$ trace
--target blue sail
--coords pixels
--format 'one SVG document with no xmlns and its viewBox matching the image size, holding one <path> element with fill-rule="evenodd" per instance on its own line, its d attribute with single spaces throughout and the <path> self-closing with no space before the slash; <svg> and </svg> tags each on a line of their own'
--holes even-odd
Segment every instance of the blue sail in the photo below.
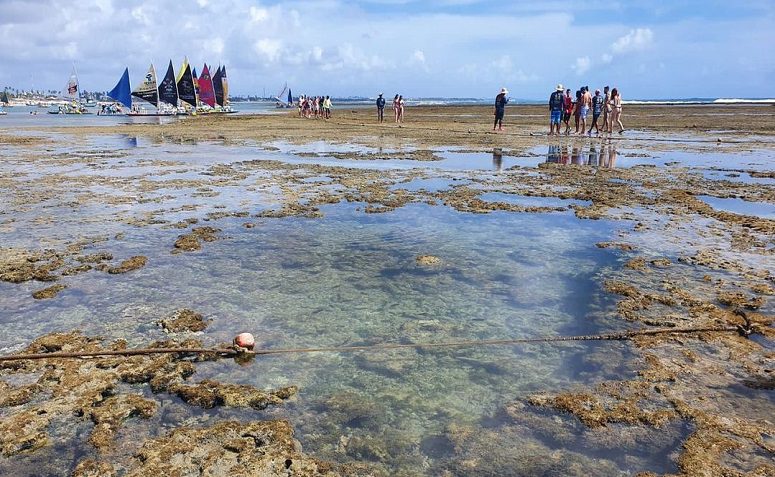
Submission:
<svg viewBox="0 0 775 477">
<path fill-rule="evenodd" d="M 131 108 L 131 90 L 129 78 L 128 68 L 126 68 L 121 78 L 117 84 L 107 95 L 116 100 L 128 108 Z"/>
<path fill-rule="evenodd" d="M 290 105 L 293 103 L 293 99 L 292 94 L 290 89 L 289 87 L 287 103 Z"/>
</svg>

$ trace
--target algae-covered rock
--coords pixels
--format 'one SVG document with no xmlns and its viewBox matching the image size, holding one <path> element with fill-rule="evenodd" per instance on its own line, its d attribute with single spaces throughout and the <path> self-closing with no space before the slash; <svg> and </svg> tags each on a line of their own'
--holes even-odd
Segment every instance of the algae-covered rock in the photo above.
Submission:
<svg viewBox="0 0 775 477">
<path fill-rule="evenodd" d="M 209 323 L 201 314 L 189 309 L 181 309 L 174 312 L 166 318 L 162 319 L 159 323 L 166 332 L 186 332 L 184 331 L 196 332 L 203 331 L 207 327 Z"/>
<path fill-rule="evenodd" d="M 217 240 L 216 232 L 217 234 L 221 230 L 211 227 L 199 227 L 194 229 L 188 234 L 180 235 L 174 245 L 176 251 L 195 251 L 201 249 L 201 242 L 212 242 Z"/>
<path fill-rule="evenodd" d="M 421 265 L 426 266 L 436 266 L 441 264 L 442 262 L 441 258 L 431 255 L 420 255 L 416 257 L 416 262 Z"/>
<path fill-rule="evenodd" d="M 65 285 L 59 284 L 39 290 L 32 293 L 33 298 L 38 299 L 49 299 L 54 297 L 60 292 L 67 288 Z"/>
<path fill-rule="evenodd" d="M 147 264 L 148 259 L 144 256 L 135 256 L 123 261 L 117 266 L 107 268 L 107 272 L 111 274 L 119 274 L 126 273 L 130 271 L 136 270 L 143 267 Z"/>
<path fill-rule="evenodd" d="M 54 281 L 56 278 L 51 272 L 61 267 L 64 263 L 57 253 L 52 251 L 36 252 L 15 248 L 0 248 L 0 281 L 15 283 L 20 283 L 32 280 L 45 281 Z"/>
<path fill-rule="evenodd" d="M 72 477 L 112 477 L 116 475 L 116 472 L 114 468 L 110 463 L 104 462 L 99 462 L 91 459 L 87 459 L 78 463 L 72 474 Z"/>
<path fill-rule="evenodd" d="M 90 411 L 90 417 L 95 426 L 88 441 L 99 449 L 111 446 L 116 432 L 127 418 L 138 416 L 144 418 L 149 418 L 156 412 L 157 406 L 156 402 L 144 398 L 135 394 L 120 394 L 122 395 L 111 396 Z"/>
<path fill-rule="evenodd" d="M 153 393 L 168 393 L 180 396 L 185 401 L 201 407 L 225 406 L 263 409 L 270 405 L 280 404 L 298 391 L 294 385 L 271 392 L 246 385 L 223 384 L 215 381 L 204 381 L 190 386 L 184 381 L 195 372 L 194 364 L 186 356 L 184 349 L 203 346 L 199 341 L 187 340 L 182 342 L 164 341 L 150 344 L 151 348 L 180 348 L 182 352 L 158 355 L 115 356 L 83 360 L 52 357 L 44 360 L 20 360 L 0 363 L 0 378 L 21 373 L 37 380 L 31 384 L 28 377 L 15 386 L 11 380 L 0 379 L 0 403 L 3 407 L 0 422 L 0 448 L 3 455 L 9 456 L 38 449 L 56 439 L 52 425 L 69 427 L 78 422 L 91 421 L 94 425 L 89 441 L 95 448 L 106 449 L 112 447 L 116 435 L 127 420 L 137 417 L 148 418 L 155 414 L 158 404 L 156 400 L 128 391 L 126 384 L 147 385 Z M 126 342 L 121 341 L 105 346 L 100 339 L 91 338 L 75 333 L 55 333 L 37 338 L 22 353 L 89 352 L 126 348 Z"/>
<path fill-rule="evenodd" d="M 210 380 L 205 380 L 194 385 L 176 384 L 170 387 L 169 391 L 177 395 L 187 403 L 207 409 L 220 406 L 250 408 L 261 410 L 271 405 L 276 405 L 296 394 L 298 390 L 295 386 L 285 388 L 272 392 L 263 391 L 247 385 L 225 384 Z"/>
<path fill-rule="evenodd" d="M 368 475 L 352 467 L 340 467 L 304 455 L 296 448 L 291 425 L 286 421 L 252 421 L 248 422 L 224 421 L 207 428 L 178 428 L 161 438 L 150 440 L 142 445 L 126 475 L 130 477 L 144 477 L 150 475 L 196 475 L 240 477 L 267 476 L 313 476 Z"/>
</svg>

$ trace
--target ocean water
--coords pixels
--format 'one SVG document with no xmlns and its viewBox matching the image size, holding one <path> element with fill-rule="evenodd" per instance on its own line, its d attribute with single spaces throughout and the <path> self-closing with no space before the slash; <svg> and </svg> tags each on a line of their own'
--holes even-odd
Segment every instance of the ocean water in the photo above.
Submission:
<svg viewBox="0 0 775 477">
<path fill-rule="evenodd" d="M 110 339 L 124 338 L 134 347 L 167 337 L 155 322 L 174 310 L 191 307 L 213 322 L 197 337 L 209 345 L 230 341 L 238 332 L 253 332 L 260 348 L 293 348 L 502 339 L 612 332 L 632 326 L 616 316 L 616 297 L 603 290 L 603 283 L 627 258 L 614 249 L 596 248 L 596 242 L 615 240 L 632 221 L 578 220 L 571 212 L 467 214 L 439 205 L 411 204 L 386 213 L 366 214 L 362 202 L 323 205 L 323 218 L 226 218 L 198 223 L 219 228 L 219 239 L 192 253 L 171 254 L 174 242 L 183 231 L 152 222 L 134 227 L 134 218 L 151 216 L 171 222 L 218 211 L 247 210 L 253 213 L 278 204 L 277 192 L 259 188 L 267 177 L 259 170 L 226 186 L 208 184 L 219 196 L 201 196 L 187 180 L 213 177 L 214 166 L 240 166 L 244 161 L 277 160 L 298 165 L 357 163 L 362 167 L 400 172 L 391 188 L 434 191 L 465 183 L 464 171 L 480 174 L 497 170 L 498 154 L 440 151 L 443 161 L 368 161 L 299 156 L 293 148 L 270 151 L 209 143 L 191 144 L 150 143 L 142 138 L 98 137 L 83 145 L 65 144 L 53 153 L 81 159 L 64 166 L 53 160 L 31 170 L 22 158 L 8 158 L 0 169 L 25 184 L 48 174 L 61 178 L 48 184 L 53 198 L 27 204 L 14 202 L 14 220 L 0 224 L 4 247 L 52 248 L 82 236 L 105 237 L 84 252 L 110 251 L 118 260 L 139 254 L 149 257 L 146 267 L 122 276 L 91 272 L 59 280 L 68 287 L 52 300 L 34 300 L 30 293 L 46 285 L 0 283 L 0 350 L 17 350 L 39 335 L 76 329 Z M 243 367 L 229 360 L 199 364 L 192 381 L 208 378 L 266 388 L 297 385 L 301 392 L 285 405 L 263 411 L 218 409 L 206 412 L 184 406 L 175 398 L 156 396 L 162 410 L 149 421 L 128 420 L 120 436 L 132 442 L 160 434 L 175 425 L 206 425 L 220 418 L 289 418 L 306 453 L 338 462 L 365 461 L 387 475 L 610 475 L 630 475 L 640 471 L 676 472 L 675 456 L 691 427 L 679 420 L 660 429 L 627 430 L 617 426 L 592 434 L 571 417 L 547 411 L 522 410 L 524 421 L 507 416 L 505 408 L 533 393 L 566 390 L 607 380 L 633 377 L 639 366 L 626 342 L 579 343 L 260 356 Z M 55 432 L 62 439 L 41 454 L 0 461 L 0 474 L 33 475 L 41 469 L 28 464 L 64 468 L 95 452 L 85 440 L 90 425 L 61 423 Z M 487 192 L 482 199 L 566 207 L 576 202 Z M 527 168 L 558 156 L 552 145 L 523 159 Z M 327 188 L 332 179 L 315 171 L 301 181 Z M 104 196 L 103 201 L 77 203 L 79 187 Z M 430 254 L 442 260 L 437 266 L 420 265 L 415 258 Z M 308 146 L 324 155 L 336 146 L 320 144 Z M 166 181 L 161 188 L 142 189 L 143 183 Z M 619 447 L 618 432 L 628 434 L 630 444 Z M 550 430 L 563 425 L 562 438 Z M 128 389 L 149 394 L 141 386 Z"/>
</svg>

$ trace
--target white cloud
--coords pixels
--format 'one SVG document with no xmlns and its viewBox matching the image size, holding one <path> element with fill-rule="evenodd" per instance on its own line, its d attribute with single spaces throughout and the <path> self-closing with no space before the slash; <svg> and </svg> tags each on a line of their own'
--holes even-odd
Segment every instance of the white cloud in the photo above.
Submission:
<svg viewBox="0 0 775 477">
<path fill-rule="evenodd" d="M 270 63 L 274 63 L 278 61 L 280 57 L 280 53 L 283 45 L 281 40 L 265 38 L 259 40 L 254 43 L 253 48 L 256 54 L 267 62 Z"/>
<path fill-rule="evenodd" d="M 601 59 L 600 60 L 602 64 L 610 64 L 613 60 L 613 56 L 607 53 L 605 53 L 601 55 Z"/>
<path fill-rule="evenodd" d="M 654 35 L 651 29 L 647 28 L 638 28 L 632 30 L 627 34 L 619 38 L 612 44 L 611 49 L 614 53 L 620 54 L 635 51 L 643 50 L 651 46 L 653 42 Z"/>
<path fill-rule="evenodd" d="M 424 52 L 420 50 L 415 50 L 412 56 L 412 60 L 418 63 L 423 64 L 426 62 Z"/>
<path fill-rule="evenodd" d="M 250 20 L 254 23 L 260 23 L 265 21 L 269 18 L 269 14 L 268 9 L 251 6 L 249 12 Z"/>
<path fill-rule="evenodd" d="M 581 75 L 589 71 L 591 67 L 591 59 L 587 56 L 577 58 L 573 67 L 577 75 Z"/>
</svg>

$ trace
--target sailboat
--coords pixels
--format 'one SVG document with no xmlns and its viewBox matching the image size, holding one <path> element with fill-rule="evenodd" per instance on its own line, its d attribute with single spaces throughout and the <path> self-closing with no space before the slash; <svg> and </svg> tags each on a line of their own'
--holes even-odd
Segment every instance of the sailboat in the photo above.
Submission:
<svg viewBox="0 0 775 477">
<path fill-rule="evenodd" d="M 108 94 L 108 96 L 127 108 L 131 109 L 132 104 L 130 83 L 129 78 L 128 68 L 126 68 L 122 76 L 116 85 Z M 101 109 L 96 113 L 99 115 L 110 115 L 123 114 L 121 108 L 112 103 L 106 104 L 104 103 L 99 105 Z"/>
<path fill-rule="evenodd" d="M 54 114 L 90 114 L 84 105 L 79 102 L 79 84 L 75 64 L 74 66 L 66 87 L 68 103 L 58 105 L 55 109 L 50 109 L 47 113 Z"/>
<path fill-rule="evenodd" d="M 194 115 L 197 104 L 197 96 L 195 79 L 187 59 L 185 57 L 183 64 L 180 68 L 176 83 L 179 102 L 179 114 L 182 108 L 183 114 L 189 114 L 189 109 L 193 108 Z"/>
<path fill-rule="evenodd" d="M 230 109 L 228 97 L 228 84 L 225 66 L 219 66 L 215 74 L 212 79 L 216 103 L 217 105 L 214 112 L 225 114 L 235 112 Z"/>
<path fill-rule="evenodd" d="M 177 111 L 172 111 L 168 109 L 164 110 L 159 100 L 159 90 L 157 84 L 156 72 L 153 64 L 151 64 L 143 82 L 131 92 L 131 96 L 141 99 L 155 106 L 157 110 L 148 110 L 137 104 L 133 104 L 128 115 L 135 116 L 168 116 L 175 115 Z"/>
<path fill-rule="evenodd" d="M 159 92 L 159 101 L 167 110 L 170 106 L 177 111 L 178 103 L 178 91 L 172 62 L 170 59 L 167 71 L 158 88 Z"/>
<path fill-rule="evenodd" d="M 199 92 L 199 98 L 203 112 L 208 112 L 215 108 L 216 100 L 213 82 L 209 72 L 208 66 L 204 64 L 202 72 L 198 80 Z"/>
<path fill-rule="evenodd" d="M 276 104 L 275 107 L 279 109 L 284 108 L 291 108 L 293 105 L 293 99 L 290 88 L 289 89 L 286 82 L 283 88 L 275 97 Z M 287 99 L 287 103 L 283 98 L 283 97 L 287 89 L 288 94 Z"/>
</svg>

